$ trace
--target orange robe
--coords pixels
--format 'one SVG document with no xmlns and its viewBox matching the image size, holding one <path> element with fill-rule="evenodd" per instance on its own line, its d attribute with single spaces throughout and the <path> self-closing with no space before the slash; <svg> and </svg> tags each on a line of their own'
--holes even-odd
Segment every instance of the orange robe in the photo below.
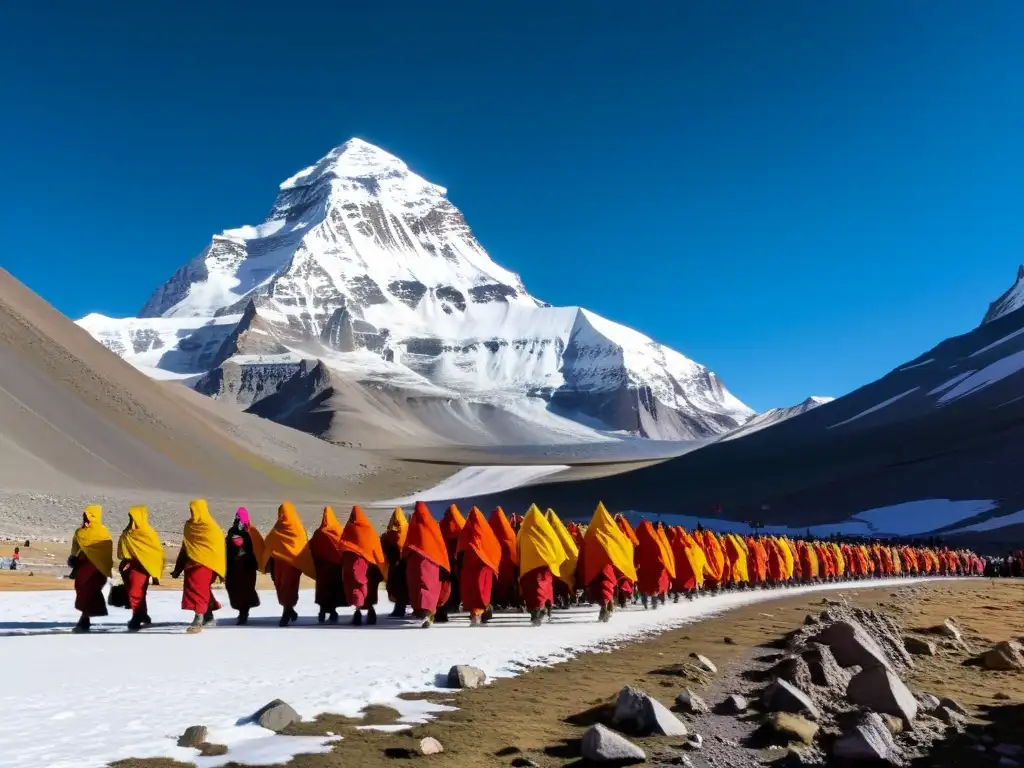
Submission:
<svg viewBox="0 0 1024 768">
<path fill-rule="evenodd" d="M 477 508 L 473 507 L 460 534 L 457 546 L 457 552 L 462 558 L 460 578 L 461 599 L 465 608 L 472 615 L 478 615 L 484 612 L 491 604 L 493 584 L 500 571 L 502 556 L 502 547 L 488 521 Z"/>
<path fill-rule="evenodd" d="M 439 526 L 424 503 L 417 502 L 408 530 L 403 556 L 406 562 L 407 584 L 410 604 L 417 616 L 422 617 L 433 614 L 449 598 L 451 565 L 446 546 Z"/>
<path fill-rule="evenodd" d="M 647 596 L 655 596 L 667 593 L 670 585 L 670 579 L 665 554 L 658 539 L 658 535 L 653 525 L 648 521 L 644 520 L 636 531 L 638 542 L 636 549 L 635 561 L 637 565 L 638 584 L 641 594 Z"/>
<path fill-rule="evenodd" d="M 755 539 L 751 537 L 747 542 L 748 549 L 750 556 L 748 562 L 748 572 L 751 582 L 757 584 L 762 584 L 767 581 L 768 573 L 768 556 L 762 539 Z"/>
<path fill-rule="evenodd" d="M 501 549 L 501 556 L 499 570 L 495 584 L 494 593 L 498 598 L 494 601 L 501 607 L 511 607 L 519 602 L 516 595 L 518 580 L 518 555 L 516 543 L 516 535 L 502 508 L 498 506 L 492 513 L 489 519 L 489 523 Z"/>
</svg>

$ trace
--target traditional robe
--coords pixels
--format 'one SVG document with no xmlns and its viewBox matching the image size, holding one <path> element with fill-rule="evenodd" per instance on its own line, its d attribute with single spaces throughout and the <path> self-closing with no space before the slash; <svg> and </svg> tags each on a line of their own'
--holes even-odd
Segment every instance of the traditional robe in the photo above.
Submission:
<svg viewBox="0 0 1024 768">
<path fill-rule="evenodd" d="M 707 566 L 704 551 L 688 533 L 679 526 L 672 530 L 670 541 L 673 551 L 676 567 L 676 575 L 672 585 L 675 591 L 680 592 L 691 593 L 702 587 Z"/>
<path fill-rule="evenodd" d="M 636 550 L 638 543 L 638 539 L 635 530 L 628 521 L 623 514 L 617 514 L 614 519 L 620 529 L 629 541 L 633 549 L 634 565 L 634 571 L 636 568 Z M 625 598 L 633 595 L 637 581 L 636 576 L 632 579 L 620 577 L 617 587 L 621 597 Z"/>
<path fill-rule="evenodd" d="M 695 538 L 704 550 L 707 566 L 705 586 L 709 588 L 714 588 L 722 585 L 724 580 L 726 559 L 718 538 L 712 531 L 706 529 L 695 531 Z"/>
<path fill-rule="evenodd" d="M 562 563 L 559 572 L 554 573 L 556 596 L 563 592 L 567 595 L 575 592 L 576 584 L 576 572 L 579 555 L 579 548 L 574 538 L 553 509 L 548 509 L 545 514 L 545 518 L 554 531 L 566 555 L 566 560 Z"/>
<path fill-rule="evenodd" d="M 309 542 L 309 550 L 313 561 L 316 579 L 315 600 L 320 609 L 321 615 L 325 613 L 335 613 L 338 607 L 346 606 L 350 604 L 345 595 L 346 590 L 343 583 L 341 542 L 344 529 L 336 517 L 332 508 L 328 506 L 324 508 L 320 526 L 311 536 Z"/>
<path fill-rule="evenodd" d="M 83 524 L 76 531 L 73 538 L 70 558 L 76 593 L 75 608 L 87 617 L 107 616 L 107 608 L 102 589 L 113 570 L 113 543 L 111 535 L 102 522 L 102 508 L 97 505 L 91 505 L 86 507 L 83 513 Z"/>
<path fill-rule="evenodd" d="M 406 562 L 407 586 L 411 606 L 418 617 L 432 616 L 448 597 L 451 565 L 446 546 L 439 526 L 423 502 L 417 502 L 408 530 L 403 556 Z"/>
<path fill-rule="evenodd" d="M 787 582 L 785 560 L 782 549 L 783 545 L 774 538 L 769 538 L 763 541 L 767 558 L 767 581 L 773 585 Z"/>
<path fill-rule="evenodd" d="M 489 519 L 489 523 L 501 548 L 501 560 L 499 572 L 493 590 L 494 603 L 501 607 L 511 607 L 518 604 L 518 554 L 516 542 L 516 533 L 513 529 L 501 506 L 495 508 Z"/>
<path fill-rule="evenodd" d="M 183 542 L 175 568 L 175 572 L 184 572 L 182 609 L 206 616 L 222 607 L 213 595 L 212 588 L 215 578 L 224 578 L 226 571 L 226 558 L 225 535 L 210 513 L 207 502 L 202 498 L 190 502 L 190 516 L 184 525 Z"/>
<path fill-rule="evenodd" d="M 635 531 L 638 541 L 635 558 L 637 565 L 638 587 L 644 597 L 655 597 L 667 593 L 675 570 L 670 574 L 670 562 L 654 527 L 649 521 L 644 520 Z"/>
<path fill-rule="evenodd" d="M 451 566 L 448 583 L 449 597 L 445 602 L 439 620 L 446 620 L 447 614 L 458 611 L 461 603 L 461 596 L 459 590 L 459 561 L 457 550 L 459 536 L 465 524 L 465 519 L 456 505 L 452 504 L 447 509 L 439 525 L 445 544 Z"/>
<path fill-rule="evenodd" d="M 747 547 L 749 555 L 748 563 L 749 575 L 751 583 L 760 585 L 766 583 L 768 576 L 768 554 L 763 540 L 750 537 L 747 542 Z"/>
<path fill-rule="evenodd" d="M 260 605 L 260 601 L 256 586 L 259 569 L 259 556 L 264 545 L 263 538 L 258 529 L 252 525 L 248 511 L 243 507 L 237 510 L 235 520 L 228 532 L 225 541 L 227 559 L 226 564 L 225 586 L 231 607 L 244 616 L 248 614 L 249 610 Z"/>
<path fill-rule="evenodd" d="M 526 515 L 520 529 L 517 540 L 520 568 L 520 590 L 528 611 L 533 612 L 542 610 L 554 603 L 554 579 L 556 573 L 562 573 L 564 565 L 568 558 L 556 533 L 536 505 L 532 505 Z"/>
<path fill-rule="evenodd" d="M 613 601 L 617 584 L 624 580 L 636 582 L 637 577 L 633 556 L 633 545 L 607 511 L 603 503 L 599 503 L 585 534 L 580 567 L 581 584 L 587 591 L 591 601 L 606 607 Z"/>
<path fill-rule="evenodd" d="M 344 595 L 348 603 L 357 609 L 373 607 L 377 603 L 380 583 L 386 578 L 388 566 L 381 545 L 379 536 L 359 506 L 354 506 L 344 529 L 340 542 L 342 553 L 342 571 L 344 583 Z"/>
<path fill-rule="evenodd" d="M 143 506 L 136 506 L 129 509 L 129 522 L 119 538 L 117 548 L 117 555 L 121 563 L 120 570 L 128 596 L 129 606 L 135 617 L 148 618 L 147 594 L 150 579 L 158 580 L 162 575 L 164 560 L 163 548 L 158 533 L 148 524 L 148 509 Z"/>
<path fill-rule="evenodd" d="M 303 574 L 312 579 L 316 579 L 316 572 L 305 529 L 294 505 L 288 500 L 279 505 L 277 521 L 266 537 L 260 563 L 260 570 L 271 573 L 279 604 L 287 610 L 294 610 L 298 601 L 300 580 Z"/>
<path fill-rule="evenodd" d="M 409 527 L 403 509 L 396 507 L 390 519 L 387 528 L 381 536 L 381 545 L 384 556 L 388 564 L 386 587 L 389 598 L 395 605 L 397 610 L 403 612 L 409 601 L 408 588 L 406 580 L 405 562 L 402 556 Z"/>
<path fill-rule="evenodd" d="M 456 551 L 461 560 L 460 581 L 460 593 L 463 606 L 473 616 L 480 616 L 491 604 L 493 584 L 500 571 L 502 555 L 501 546 L 489 523 L 476 506 L 471 509 L 465 524 L 460 533 Z"/>
<path fill-rule="evenodd" d="M 729 564 L 730 582 L 734 584 L 746 584 L 749 580 L 749 575 L 746 548 L 741 538 L 735 534 L 728 534 L 724 537 L 723 549 Z"/>
</svg>

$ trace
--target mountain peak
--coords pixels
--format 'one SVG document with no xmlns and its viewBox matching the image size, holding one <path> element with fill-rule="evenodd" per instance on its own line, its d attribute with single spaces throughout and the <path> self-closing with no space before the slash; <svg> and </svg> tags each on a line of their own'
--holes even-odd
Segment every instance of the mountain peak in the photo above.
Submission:
<svg viewBox="0 0 1024 768">
<path fill-rule="evenodd" d="M 1024 264 L 1018 266 L 1016 279 L 1013 285 L 995 301 L 991 303 L 981 323 L 983 325 L 1006 315 L 1024 306 Z"/>
<path fill-rule="evenodd" d="M 411 173 L 406 163 L 396 156 L 362 139 L 355 137 L 334 148 L 313 165 L 308 167 L 286 180 L 279 187 L 284 191 L 310 186 L 328 177 L 343 179 L 358 179 L 405 178 L 410 177 L 425 185 L 429 184 L 425 180 Z"/>
</svg>

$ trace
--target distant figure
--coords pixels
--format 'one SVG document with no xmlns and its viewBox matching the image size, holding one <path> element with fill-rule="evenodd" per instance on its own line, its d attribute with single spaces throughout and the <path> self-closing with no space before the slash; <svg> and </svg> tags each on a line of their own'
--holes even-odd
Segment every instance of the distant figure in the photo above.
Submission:
<svg viewBox="0 0 1024 768">
<path fill-rule="evenodd" d="M 199 633 L 206 626 L 215 624 L 214 612 L 222 607 L 215 598 L 212 589 L 215 580 L 224 578 L 226 574 L 226 554 L 225 535 L 210 513 L 206 499 L 197 499 L 190 502 L 189 517 L 184 526 L 183 541 L 171 577 L 178 578 L 184 575 L 181 609 L 195 613 L 187 632 L 191 634 Z"/>
<path fill-rule="evenodd" d="M 299 618 L 295 608 L 298 602 L 300 581 L 303 574 L 315 581 L 316 573 L 312 556 L 309 549 L 307 535 L 297 511 L 291 502 L 286 501 L 279 506 L 277 521 L 266 537 L 265 544 L 260 560 L 260 569 L 271 574 L 282 611 L 279 626 L 285 627 Z"/>
<path fill-rule="evenodd" d="M 75 608 L 81 613 L 80 619 L 73 631 L 77 633 L 89 632 L 91 628 L 90 618 L 108 615 L 103 589 L 113 570 L 113 542 L 109 532 L 102 522 L 102 508 L 98 505 L 89 505 L 83 511 L 82 524 L 75 532 L 68 564 L 72 571 L 76 594 Z"/>
<path fill-rule="evenodd" d="M 319 607 L 318 622 L 336 624 L 338 620 L 337 608 L 348 605 L 344 595 L 342 564 L 343 553 L 341 543 L 344 530 L 331 507 L 327 506 L 323 511 L 321 524 L 310 538 L 309 546 L 316 574 L 315 601 Z"/>
<path fill-rule="evenodd" d="M 568 558 L 554 530 L 534 504 L 527 512 L 518 534 L 518 549 L 520 565 L 520 591 L 533 626 L 541 626 L 544 614 L 550 616 L 554 601 L 554 587 L 555 573 L 563 573 L 563 566 Z"/>
<path fill-rule="evenodd" d="M 129 521 L 118 540 L 117 555 L 120 561 L 119 569 L 128 596 L 128 606 L 133 613 L 127 627 L 130 632 L 136 632 L 153 623 L 148 613 L 147 594 L 150 581 L 157 583 L 163 572 L 164 562 L 164 552 L 158 533 L 148 524 L 148 509 L 144 506 L 136 506 L 129 509 Z"/>
<path fill-rule="evenodd" d="M 259 557 L 264 545 L 263 538 L 257 528 L 251 524 L 249 513 L 246 508 L 240 506 L 225 539 L 226 555 L 226 568 L 225 585 L 231 607 L 238 612 L 236 625 L 247 625 L 250 609 L 260 606 L 260 599 L 256 589 L 259 564 Z"/>
<path fill-rule="evenodd" d="M 451 573 L 451 563 L 439 525 L 423 502 L 417 502 L 410 522 L 403 554 L 406 568 L 408 595 L 415 617 L 423 620 L 422 627 L 427 628 L 432 626 L 440 606 L 446 602 L 450 595 Z"/>
<path fill-rule="evenodd" d="M 357 504 L 352 510 L 343 531 L 340 542 L 341 552 L 341 570 L 343 581 L 343 596 L 347 604 L 355 608 L 351 624 L 358 626 L 363 624 L 363 609 L 367 612 L 366 623 L 374 626 L 377 622 L 375 607 L 379 597 L 379 585 L 386 577 L 388 568 L 378 533 Z"/>
<path fill-rule="evenodd" d="M 618 584 L 625 580 L 636 582 L 637 576 L 633 558 L 633 545 L 607 511 L 603 503 L 599 503 L 585 534 L 580 558 L 582 565 L 579 569 L 582 580 L 581 586 L 586 589 L 590 600 L 600 606 L 599 621 L 608 622 L 615 607 L 614 601 Z"/>
<path fill-rule="evenodd" d="M 11 559 L 10 570 L 17 570 L 19 566 L 20 560 L 20 547 L 15 547 L 14 550 L 13 555 Z"/>
<path fill-rule="evenodd" d="M 674 560 L 671 556 L 671 550 L 667 550 L 650 521 L 643 520 L 636 530 L 638 541 L 636 556 L 639 592 L 645 609 L 649 606 L 656 610 L 659 602 L 663 602 L 670 586 L 671 580 L 675 575 Z"/>
<path fill-rule="evenodd" d="M 545 518 L 551 526 L 557 537 L 567 558 L 562 564 L 558 573 L 554 573 L 555 579 L 554 585 L 555 603 L 557 607 L 568 608 L 576 602 L 576 571 L 578 564 L 579 550 L 576 541 L 553 509 L 546 509 Z"/>
<path fill-rule="evenodd" d="M 461 601 L 459 586 L 459 574 L 460 568 L 457 548 L 460 534 L 465 524 L 465 519 L 456 505 L 452 504 L 448 508 L 439 525 L 446 548 L 451 569 L 446 576 L 449 581 L 449 597 L 437 611 L 436 619 L 440 624 L 448 621 L 449 614 L 458 611 Z"/>
<path fill-rule="evenodd" d="M 502 554 L 501 546 L 490 525 L 478 508 L 474 506 L 460 534 L 456 551 L 461 559 L 460 578 L 460 592 L 463 605 L 469 613 L 471 626 L 476 626 L 489 621 L 493 611 L 491 603 L 494 583 L 500 571 Z"/>
<path fill-rule="evenodd" d="M 386 584 L 387 595 L 394 605 L 390 618 L 404 618 L 409 601 L 405 564 L 403 554 L 409 527 L 404 512 L 400 507 L 396 507 L 385 531 L 381 536 L 381 548 L 388 565 Z"/>
<path fill-rule="evenodd" d="M 512 526 L 503 509 L 499 506 L 494 509 L 489 519 L 489 523 L 501 547 L 501 560 L 499 573 L 492 591 L 492 602 L 496 608 L 508 609 L 519 606 L 520 602 L 518 595 L 518 557 L 516 541 L 516 533 Z"/>
</svg>

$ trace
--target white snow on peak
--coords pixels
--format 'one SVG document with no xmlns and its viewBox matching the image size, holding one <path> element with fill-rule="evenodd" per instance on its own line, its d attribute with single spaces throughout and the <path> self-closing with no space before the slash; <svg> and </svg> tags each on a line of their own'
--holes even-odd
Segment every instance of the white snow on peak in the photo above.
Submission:
<svg viewBox="0 0 1024 768">
<path fill-rule="evenodd" d="M 996 301 L 992 302 L 982 322 L 983 325 L 1006 315 L 1024 306 L 1024 265 L 1019 265 L 1015 283 L 1001 296 Z"/>
<path fill-rule="evenodd" d="M 821 405 L 826 404 L 835 400 L 837 398 L 826 396 L 810 396 L 805 402 L 811 403 L 817 405 Z"/>
</svg>

